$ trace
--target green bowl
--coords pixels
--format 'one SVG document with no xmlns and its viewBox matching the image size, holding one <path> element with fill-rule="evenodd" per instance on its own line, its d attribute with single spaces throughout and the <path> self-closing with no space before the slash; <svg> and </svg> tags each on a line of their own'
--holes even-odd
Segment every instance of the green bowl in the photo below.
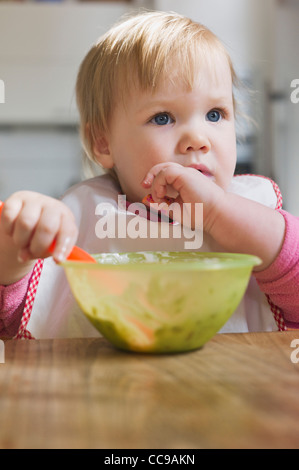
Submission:
<svg viewBox="0 0 299 470">
<path fill-rule="evenodd" d="M 151 353 L 172 353 L 193 350 L 201 347 L 220 330 L 237 308 L 246 290 L 253 266 L 260 264 L 260 259 L 254 256 L 241 254 L 206 253 L 190 252 L 141 252 L 137 253 L 114 253 L 94 255 L 99 264 L 65 261 L 63 265 L 69 283 L 74 296 L 84 313 L 98 331 L 116 347 L 124 350 Z"/>
</svg>

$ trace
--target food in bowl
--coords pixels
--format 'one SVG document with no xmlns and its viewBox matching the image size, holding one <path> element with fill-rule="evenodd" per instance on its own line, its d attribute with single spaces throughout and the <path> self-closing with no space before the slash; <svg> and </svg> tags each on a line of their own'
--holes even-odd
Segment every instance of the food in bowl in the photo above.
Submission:
<svg viewBox="0 0 299 470">
<path fill-rule="evenodd" d="M 220 330 L 235 311 L 245 292 L 253 266 L 260 264 L 259 258 L 250 255 L 240 254 L 185 252 L 140 252 L 136 253 L 114 253 L 94 255 L 98 264 L 92 264 L 69 261 L 62 263 L 73 294 L 84 313 L 98 331 L 116 347 L 124 350 L 148 353 L 170 353 L 190 351 L 201 347 Z"/>
</svg>

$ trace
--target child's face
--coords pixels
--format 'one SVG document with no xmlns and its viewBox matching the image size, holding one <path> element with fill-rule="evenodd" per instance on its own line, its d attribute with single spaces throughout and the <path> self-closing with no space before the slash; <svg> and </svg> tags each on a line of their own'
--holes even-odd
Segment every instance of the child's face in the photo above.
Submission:
<svg viewBox="0 0 299 470">
<path fill-rule="evenodd" d="M 226 189 L 234 173 L 236 161 L 236 142 L 232 93 L 232 81 L 229 66 L 225 58 L 220 58 L 212 73 L 209 69 L 202 69 L 195 80 L 192 91 L 187 91 L 185 86 L 179 80 L 163 82 L 154 94 L 136 89 L 124 103 L 119 103 L 113 111 L 107 142 L 106 166 L 113 166 L 119 180 L 123 192 L 131 202 L 141 201 L 147 192 L 141 185 L 144 177 L 153 166 L 159 163 L 174 162 L 186 167 L 192 166 L 201 171 L 222 188 Z"/>
</svg>

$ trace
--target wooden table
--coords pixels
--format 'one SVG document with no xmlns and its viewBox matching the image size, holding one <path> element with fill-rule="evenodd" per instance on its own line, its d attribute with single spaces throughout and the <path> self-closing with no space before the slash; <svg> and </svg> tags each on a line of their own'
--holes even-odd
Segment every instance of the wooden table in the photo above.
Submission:
<svg viewBox="0 0 299 470">
<path fill-rule="evenodd" d="M 91 448 L 114 449 L 179 449 L 222 448 L 299 448 L 299 361 L 299 350 L 291 346 L 291 340 L 298 338 L 299 349 L 299 330 L 284 333 L 218 334 L 200 350 L 184 354 L 159 356 L 124 353 L 113 348 L 103 339 L 12 340 L 5 343 L 5 363 L 0 364 L 0 448 Z"/>
</svg>

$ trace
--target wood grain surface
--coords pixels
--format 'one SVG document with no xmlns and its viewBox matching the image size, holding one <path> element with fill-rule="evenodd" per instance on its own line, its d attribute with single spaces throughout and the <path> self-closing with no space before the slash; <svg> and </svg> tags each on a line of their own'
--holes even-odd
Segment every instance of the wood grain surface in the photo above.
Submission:
<svg viewBox="0 0 299 470">
<path fill-rule="evenodd" d="M 299 365 L 297 361 L 296 348 L 291 346 L 291 341 L 297 338 L 299 348 L 299 331 L 270 333 L 230 334 L 217 335 L 200 350 L 184 354 L 168 355 L 147 355 L 126 353 L 117 350 L 104 339 L 13 340 L 5 342 L 5 362 L 0 365 L 0 448 L 82 448 L 127 449 L 274 448 L 299 448 Z"/>
</svg>

